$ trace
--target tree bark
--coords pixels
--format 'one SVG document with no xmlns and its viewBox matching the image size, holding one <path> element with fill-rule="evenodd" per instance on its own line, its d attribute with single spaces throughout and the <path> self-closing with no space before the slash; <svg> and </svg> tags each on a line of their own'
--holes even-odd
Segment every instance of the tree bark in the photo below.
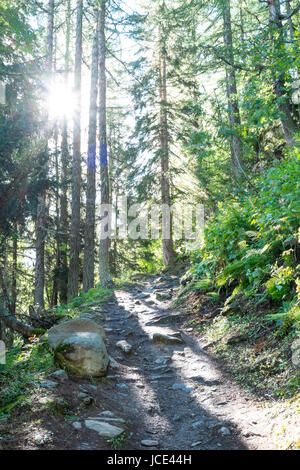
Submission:
<svg viewBox="0 0 300 470">
<path fill-rule="evenodd" d="M 69 159 L 70 155 L 69 151 L 68 134 L 68 125 L 66 115 L 63 119 L 62 130 L 61 157 L 61 183 L 60 206 L 60 235 L 59 239 L 60 247 L 60 260 L 59 281 L 60 303 L 67 303 L 68 281 L 68 267 L 67 252 L 69 227 L 68 218 L 68 183 Z M 66 11 L 66 33 L 65 56 L 65 86 L 68 87 L 70 52 L 70 26 L 71 4 L 71 0 L 68 0 Z"/>
<path fill-rule="evenodd" d="M 99 37 L 100 41 L 99 48 L 99 64 L 100 68 L 99 85 L 99 126 L 100 148 L 100 169 L 101 191 L 101 205 L 108 205 L 110 200 L 109 195 L 108 153 L 107 148 L 107 128 L 106 105 L 106 39 L 105 34 L 106 12 L 106 0 L 102 0 L 100 11 L 100 33 Z M 101 285 L 108 288 L 112 282 L 109 261 L 109 246 L 110 242 L 109 237 L 100 239 L 99 254 L 99 273 Z M 104 228 L 104 232 L 108 232 L 109 228 L 107 224 Z M 101 220 L 103 223 L 103 217 L 108 216 L 107 212 L 105 212 Z"/>
<path fill-rule="evenodd" d="M 83 12 L 83 0 L 77 0 L 77 7 L 76 39 L 75 54 L 75 85 L 74 87 L 76 96 L 74 116 L 73 145 L 72 180 L 72 210 L 71 223 L 70 246 L 70 257 L 68 283 L 68 298 L 77 296 L 79 287 L 79 273 L 80 251 L 80 211 L 81 189 L 81 79 L 82 57 L 82 34 Z"/>
<path fill-rule="evenodd" d="M 45 274 L 45 242 L 46 230 L 45 226 L 46 220 L 46 209 L 45 194 L 45 190 L 38 195 L 37 215 L 35 225 L 35 232 L 36 236 L 35 247 L 36 254 L 35 267 L 35 283 L 34 300 L 34 304 L 43 310 L 45 305 L 44 304 L 44 296 Z"/>
<path fill-rule="evenodd" d="M 236 77 L 234 65 L 233 42 L 231 19 L 231 7 L 230 0 L 224 0 L 223 5 L 224 44 L 228 62 L 233 65 L 226 65 L 226 91 L 228 103 L 228 112 L 230 131 L 231 131 L 230 142 L 232 169 L 234 177 L 237 181 L 242 175 L 245 175 L 242 165 L 242 143 L 239 131 L 241 123 L 239 105 L 238 101 Z"/>
<path fill-rule="evenodd" d="M 85 292 L 94 287 L 94 276 L 95 262 L 94 258 L 95 242 L 95 210 L 96 188 L 96 149 L 97 127 L 97 106 L 98 88 L 99 66 L 99 12 L 98 8 L 95 12 L 96 24 L 93 45 L 92 57 L 91 78 L 90 104 L 89 119 L 88 151 L 87 172 L 86 207 L 85 236 L 83 275 L 83 290 Z"/>
<path fill-rule="evenodd" d="M 53 277 L 53 286 L 51 296 L 51 300 L 50 305 L 55 307 L 58 303 L 58 290 L 59 278 L 58 274 L 60 270 L 61 259 L 60 252 L 60 212 L 59 195 L 60 177 L 59 166 L 58 143 L 58 128 L 56 123 L 54 134 L 55 150 L 55 177 L 56 181 L 55 194 L 55 215 L 56 231 L 55 236 L 56 240 L 55 255 L 56 255 L 55 266 Z"/>
<path fill-rule="evenodd" d="M 285 0 L 286 11 L 288 18 L 289 30 L 291 39 L 294 39 L 295 29 L 295 27 L 293 23 L 292 17 L 290 16 L 291 12 L 291 9 L 290 0 Z"/>
<path fill-rule="evenodd" d="M 295 144 L 294 135 L 299 129 L 299 124 L 296 117 L 297 115 L 297 110 L 288 97 L 285 87 L 285 70 L 281 70 L 276 60 L 276 70 L 273 70 L 273 75 L 274 91 L 277 98 L 277 105 L 281 116 L 280 118 L 285 139 L 287 146 L 291 146 Z M 277 30 L 278 38 L 272 33 L 273 39 L 274 53 L 275 57 L 281 57 L 282 53 L 282 46 L 284 43 L 284 33 L 281 18 L 280 4 L 279 0 L 268 0 L 269 13 L 271 25 L 273 29 Z"/>
<path fill-rule="evenodd" d="M 18 238 L 17 227 L 17 223 L 15 223 L 14 226 L 13 248 L 13 254 L 12 275 L 12 286 L 11 307 L 13 312 L 17 311 L 16 310 L 17 292 L 17 273 L 18 253 L 17 254 L 18 246 Z"/>
<path fill-rule="evenodd" d="M 45 248 L 46 226 L 46 191 L 44 187 L 38 195 L 37 212 L 35 227 L 35 233 L 36 239 L 35 248 L 36 252 L 35 275 L 35 281 L 34 302 L 40 309 L 44 309 L 44 296 L 45 274 Z M 53 63 L 54 37 L 54 14 L 55 0 L 49 0 L 48 5 L 47 41 L 47 72 L 49 77 L 48 81 L 51 86 L 51 78 Z M 46 151 L 48 153 L 48 145 Z"/>
<path fill-rule="evenodd" d="M 7 327 L 18 333 L 20 333 L 23 337 L 27 338 L 33 335 L 34 333 L 34 328 L 16 319 L 16 317 L 8 312 L 0 302 L 0 317 Z"/>
<path fill-rule="evenodd" d="M 170 185 L 169 164 L 169 134 L 168 125 L 167 102 L 167 73 L 165 32 L 160 24 L 159 31 L 159 85 L 160 107 L 160 143 L 161 177 L 161 203 L 171 209 Z M 169 231 L 166 235 L 162 234 L 163 261 L 165 266 L 168 267 L 172 259 L 176 254 L 174 250 L 173 243 L 172 229 L 173 227 L 171 211 L 170 213 Z M 163 2 L 163 7 L 165 6 L 165 2 Z"/>
</svg>

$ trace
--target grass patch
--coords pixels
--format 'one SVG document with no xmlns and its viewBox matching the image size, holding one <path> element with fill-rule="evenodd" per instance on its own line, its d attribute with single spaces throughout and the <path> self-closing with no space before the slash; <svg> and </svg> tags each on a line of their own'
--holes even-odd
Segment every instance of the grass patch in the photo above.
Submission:
<svg viewBox="0 0 300 470">
<path fill-rule="evenodd" d="M 118 449 L 125 441 L 126 439 L 126 435 L 124 432 L 122 435 L 118 437 L 110 438 L 108 441 L 112 446 L 114 449 Z"/>
<path fill-rule="evenodd" d="M 114 289 L 104 289 L 99 285 L 85 293 L 81 293 L 79 297 L 73 298 L 67 305 L 63 304 L 56 307 L 55 315 L 59 318 L 63 318 L 72 319 L 78 317 L 83 311 L 95 306 L 100 307 L 106 302 L 110 299 L 114 292 Z"/>
<path fill-rule="evenodd" d="M 5 365 L 0 373 L 0 417 L 10 414 L 13 409 L 24 401 L 28 396 L 28 392 L 35 382 L 39 381 L 42 375 L 47 375 L 55 369 L 53 354 L 51 352 L 46 342 L 41 343 L 33 343 L 29 344 L 24 347 L 18 346 L 7 352 Z"/>
<path fill-rule="evenodd" d="M 300 370 L 292 362 L 292 346 L 297 334 L 293 331 L 279 341 L 276 330 L 272 329 L 270 322 L 266 328 L 265 320 L 262 315 L 244 314 L 237 313 L 228 317 L 218 316 L 210 322 L 202 323 L 193 322 L 203 337 L 208 343 L 208 350 L 224 362 L 225 369 L 232 374 L 236 381 L 250 392 L 256 393 L 260 396 L 270 396 L 286 398 L 292 397 L 299 392 L 300 382 Z M 232 345 L 228 344 L 228 339 L 234 335 L 246 335 L 247 340 L 239 344 Z"/>
</svg>

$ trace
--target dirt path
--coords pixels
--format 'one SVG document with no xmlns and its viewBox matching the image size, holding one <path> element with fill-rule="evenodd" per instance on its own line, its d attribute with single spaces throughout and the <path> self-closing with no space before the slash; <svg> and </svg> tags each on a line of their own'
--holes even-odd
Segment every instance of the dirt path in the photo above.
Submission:
<svg viewBox="0 0 300 470">
<path fill-rule="evenodd" d="M 255 397 L 241 389 L 222 373 L 215 362 L 205 351 L 190 328 L 179 327 L 184 323 L 179 314 L 178 321 L 170 323 L 170 314 L 174 318 L 175 313 L 168 309 L 169 301 L 157 301 L 157 292 L 170 294 L 178 282 L 176 278 L 166 277 L 162 280 L 154 277 L 145 281 L 142 287 L 133 287 L 128 290 L 115 292 L 115 297 L 103 309 L 109 354 L 118 362 L 118 367 L 110 369 L 108 377 L 92 385 L 83 381 L 69 380 L 54 393 L 76 406 L 74 399 L 82 389 L 93 397 L 93 405 L 87 408 L 79 407 L 75 414 L 76 421 L 80 423 L 79 429 L 74 429 L 74 422 L 43 415 L 41 432 L 49 431 L 53 436 L 50 444 L 45 443 L 44 448 L 83 449 L 109 449 L 118 444 L 118 449 L 145 449 L 140 441 L 147 440 L 155 441 L 152 448 L 165 450 L 270 449 L 277 448 L 273 438 L 278 428 L 282 426 L 285 411 L 279 409 L 275 403 L 259 402 Z M 96 418 L 102 411 L 112 411 L 117 418 L 125 419 L 126 438 L 109 443 L 94 431 L 86 428 L 84 424 L 86 418 Z M 27 423 L 24 429 L 18 428 L 18 448 L 37 448 L 32 442 L 32 433 Z M 153 343 L 153 334 L 170 334 L 173 341 L 179 342 L 182 337 L 182 344 Z M 119 340 L 125 340 L 133 347 L 130 354 L 123 353 L 116 345 Z"/>
<path fill-rule="evenodd" d="M 128 423 L 127 438 L 120 448 L 125 449 L 141 449 L 141 440 L 153 440 L 159 443 L 158 448 L 167 450 L 206 449 L 266 449 L 275 448 L 275 444 L 271 436 L 275 424 L 269 419 L 273 411 L 255 401 L 255 397 L 242 391 L 219 370 L 213 359 L 208 356 L 190 330 L 180 328 L 181 319 L 170 327 L 170 315 L 175 314 L 168 309 L 168 301 L 158 301 L 154 292 L 170 293 L 177 285 L 177 278 L 165 278 L 160 282 L 154 280 L 145 282 L 143 288 L 134 288 L 129 291 L 116 291 L 115 300 L 107 305 L 105 310 L 108 350 L 120 366 L 105 388 L 105 408 L 114 412 Z M 155 333 L 177 335 L 179 331 L 183 340 L 183 344 L 154 344 L 152 338 Z M 132 352 L 129 356 L 116 348 L 116 344 L 120 339 L 128 341 L 132 347 Z M 99 443 L 91 430 L 89 446 L 99 448 Z"/>
</svg>

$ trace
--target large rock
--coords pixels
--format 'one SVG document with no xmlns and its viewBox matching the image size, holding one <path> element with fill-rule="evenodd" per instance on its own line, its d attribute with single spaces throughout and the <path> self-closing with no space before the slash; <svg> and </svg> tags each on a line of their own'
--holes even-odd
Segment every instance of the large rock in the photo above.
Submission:
<svg viewBox="0 0 300 470">
<path fill-rule="evenodd" d="M 78 318 L 79 319 L 70 320 L 57 325 L 48 330 L 47 334 L 50 347 L 54 349 L 67 338 L 74 333 L 85 332 L 96 333 L 101 336 L 102 340 L 105 341 L 105 333 L 103 328 L 90 319 Z"/>
<path fill-rule="evenodd" d="M 90 332 L 78 332 L 72 334 L 59 343 L 55 350 L 55 357 L 58 363 L 72 374 L 83 377 L 97 377 L 106 375 L 109 362 L 109 358 L 107 352 L 103 339 L 98 333 Z"/>
</svg>

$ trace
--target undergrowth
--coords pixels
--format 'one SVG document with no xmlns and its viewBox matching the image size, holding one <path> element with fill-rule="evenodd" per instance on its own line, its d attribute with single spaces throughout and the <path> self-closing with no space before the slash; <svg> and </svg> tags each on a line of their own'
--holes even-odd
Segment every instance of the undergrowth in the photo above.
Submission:
<svg viewBox="0 0 300 470">
<path fill-rule="evenodd" d="M 292 155 L 267 171 L 265 176 L 257 181 L 250 195 L 239 197 L 229 202 L 220 204 L 218 211 L 207 223 L 203 248 L 196 251 L 193 256 L 194 262 L 190 272 L 193 277 L 192 290 L 198 285 L 200 290 L 206 289 L 201 284 L 211 284 L 217 292 L 225 291 L 228 296 L 235 292 L 243 292 L 247 295 L 257 295 L 263 300 L 268 298 L 276 311 L 276 316 L 266 318 L 276 322 L 282 335 L 300 327 L 300 312 L 299 308 L 300 294 L 300 167 L 298 152 Z"/>
<path fill-rule="evenodd" d="M 66 317 L 71 319 L 76 317 L 84 310 L 88 311 L 91 307 L 97 307 L 101 308 L 101 305 L 107 301 L 113 295 L 114 289 L 104 289 L 99 285 L 85 293 L 81 293 L 78 297 L 74 298 L 67 304 L 62 304 L 56 307 L 55 313 L 58 318 L 62 318 Z"/>
<path fill-rule="evenodd" d="M 24 345 L 18 340 L 14 348 L 7 352 L 6 357 L 6 363 L 2 368 L 0 372 L 0 417 L 8 415 L 18 405 L 28 398 L 30 390 L 35 383 L 39 382 L 43 375 L 47 375 L 55 369 L 53 356 L 46 342 L 39 343 L 35 342 Z"/>
<path fill-rule="evenodd" d="M 0 417 L 9 415 L 13 409 L 28 399 L 32 388 L 44 377 L 48 375 L 51 371 L 55 370 L 54 357 L 53 353 L 49 349 L 47 341 L 41 341 L 37 338 L 32 338 L 30 343 L 24 343 L 20 337 L 16 337 L 13 348 L 6 352 L 6 364 L 1 366 L 0 373 Z M 104 289 L 98 286 L 86 293 L 82 293 L 79 297 L 72 299 L 69 304 L 61 305 L 56 308 L 56 313 L 58 320 L 66 320 L 75 318 L 81 314 L 94 308 L 100 308 L 113 294 L 113 289 Z"/>
<path fill-rule="evenodd" d="M 299 156 L 296 150 L 283 160 L 267 171 L 264 177 L 254 181 L 252 191 L 219 205 L 218 211 L 208 220 L 204 233 L 204 242 L 201 248 L 193 253 L 193 266 L 182 279 L 182 286 L 174 304 L 189 307 L 194 315 L 191 323 L 197 326 L 210 343 L 210 348 L 219 356 L 226 360 L 230 370 L 238 380 L 251 389 L 261 392 L 268 390 L 275 396 L 294 396 L 300 389 L 299 366 L 292 363 L 292 344 L 300 334 L 300 176 Z M 244 334 L 247 340 L 239 344 L 232 345 L 227 342 L 230 334 Z"/>
</svg>

